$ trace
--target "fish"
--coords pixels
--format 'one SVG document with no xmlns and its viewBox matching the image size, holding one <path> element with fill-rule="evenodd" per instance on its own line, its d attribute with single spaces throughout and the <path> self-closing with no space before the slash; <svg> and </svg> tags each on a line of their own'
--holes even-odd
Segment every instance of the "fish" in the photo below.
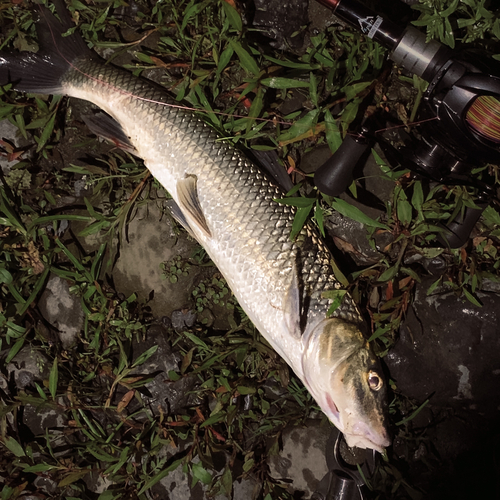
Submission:
<svg viewBox="0 0 500 500">
<path fill-rule="evenodd" d="M 179 104 L 165 88 L 108 63 L 88 48 L 81 36 L 75 31 L 69 36 L 61 37 L 73 23 L 69 13 L 60 1 L 55 1 L 59 20 L 46 8 L 38 7 L 37 31 L 41 50 L 36 53 L 0 53 L 0 86 L 10 85 L 18 92 L 64 95 L 89 101 L 106 113 L 105 118 L 89 124 L 98 132 L 141 158 L 151 173 L 173 198 L 172 213 L 204 248 L 225 279 L 242 308 L 261 334 L 297 375 L 330 421 L 343 433 L 348 445 L 381 451 L 391 444 L 387 414 L 387 383 L 379 360 L 365 338 L 366 326 L 359 308 L 349 293 L 345 293 L 341 305 L 329 314 L 332 303 L 331 292 L 343 288 L 335 276 L 332 255 L 311 221 L 307 222 L 293 241 L 290 236 L 296 208 L 276 201 L 286 194 L 240 150 L 226 140 L 197 114 Z"/>
</svg>

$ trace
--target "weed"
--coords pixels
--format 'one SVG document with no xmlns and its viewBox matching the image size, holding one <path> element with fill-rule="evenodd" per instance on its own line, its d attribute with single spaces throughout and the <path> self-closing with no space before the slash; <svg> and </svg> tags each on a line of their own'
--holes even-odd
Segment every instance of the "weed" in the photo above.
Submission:
<svg viewBox="0 0 500 500">
<path fill-rule="evenodd" d="M 197 313 L 216 307 L 225 311 L 230 330 L 222 334 L 200 322 L 191 329 L 167 332 L 181 358 L 177 369 L 169 371 L 169 384 L 193 378 L 192 392 L 197 402 L 175 414 L 155 413 L 146 401 L 151 374 L 137 372 L 156 351 L 153 347 L 134 360 L 130 347 L 145 337 L 152 318 L 137 296 L 120 297 L 105 279 L 113 237 L 126 233 L 126 225 L 140 204 L 155 198 L 156 186 L 140 162 L 128 154 L 105 148 L 83 131 L 78 106 L 58 97 L 36 97 L 17 94 L 6 88 L 1 89 L 0 117 L 13 123 L 31 147 L 21 148 L 2 140 L 2 155 L 18 163 L 0 179 L 0 345 L 3 367 L 12 362 L 27 344 L 45 355 L 49 369 L 46 380 L 18 389 L 2 390 L 0 397 L 0 476 L 3 482 L 2 499 L 17 498 L 39 477 L 55 482 L 54 498 L 88 497 L 91 475 L 107 482 L 109 489 L 98 498 L 144 498 L 161 480 L 178 467 L 213 494 L 231 495 L 233 480 L 254 476 L 261 480 L 260 498 L 290 498 L 284 484 L 268 476 L 265 457 L 278 450 L 282 428 L 319 414 L 312 398 L 249 321 L 218 274 L 202 280 L 191 292 Z M 291 165 L 311 146 L 327 144 L 332 152 L 337 149 L 365 99 L 372 91 L 374 107 L 388 107 L 383 95 L 387 82 L 382 74 L 385 49 L 335 23 L 312 37 L 301 55 L 265 52 L 249 40 L 240 15 L 231 2 L 166 0 L 148 5 L 141 1 L 135 14 L 120 0 L 89 3 L 71 0 L 68 6 L 88 44 L 136 73 L 155 79 L 201 111 L 200 115 L 239 144 L 257 150 L 276 150 L 284 164 Z M 485 280 L 498 279 L 499 217 L 495 208 L 488 208 L 470 246 L 457 252 L 432 247 L 440 230 L 437 222 L 448 220 L 475 201 L 474 193 L 461 187 L 428 186 L 400 171 L 394 172 L 375 154 L 382 175 L 395 186 L 377 221 L 344 200 L 324 197 L 311 187 L 308 176 L 281 201 L 297 208 L 292 239 L 311 215 L 323 234 L 332 210 L 367 226 L 367 237 L 381 256 L 372 266 L 353 273 L 345 284 L 371 314 L 372 338 L 381 356 L 391 347 L 423 270 L 406 259 L 412 253 L 446 259 L 446 272 L 428 289 L 430 294 L 445 286 L 479 304 L 478 292 Z M 500 38 L 498 15 L 486 9 L 484 0 L 425 0 L 415 7 L 422 15 L 415 24 L 427 27 L 428 35 L 454 47 L 455 40 L 486 45 Z M 65 279 L 81 304 L 85 317 L 78 346 L 67 352 L 47 333 L 36 303 L 51 273 Z M 0 9 L 3 36 L 1 48 L 37 49 L 34 25 L 29 11 L 16 1 Z M 64 417 L 64 427 L 51 425 L 35 436 L 27 436 L 19 423 L 26 408 L 50 409 Z M 387 498 L 418 497 L 394 464 L 384 463 L 378 473 Z M 203 249 L 189 259 L 179 256 L 164 264 L 165 278 L 174 284 L 194 266 L 207 264 Z M 63 139 L 70 137 L 73 150 L 83 150 L 98 160 L 58 163 L 56 150 Z M 410 409 L 400 423 L 402 428 L 420 409 L 398 396 L 391 406 L 394 415 Z M 413 118 L 425 85 L 413 78 L 414 101 L 398 103 Z M 80 237 L 108 234 L 92 251 L 81 250 Z M 284 105 L 297 95 L 302 98 L 299 108 L 283 116 Z M 122 33 L 132 27 L 138 36 L 125 42 Z M 377 238 L 389 234 L 390 242 L 378 249 Z M 77 223 L 86 225 L 78 234 L 72 233 Z"/>
</svg>

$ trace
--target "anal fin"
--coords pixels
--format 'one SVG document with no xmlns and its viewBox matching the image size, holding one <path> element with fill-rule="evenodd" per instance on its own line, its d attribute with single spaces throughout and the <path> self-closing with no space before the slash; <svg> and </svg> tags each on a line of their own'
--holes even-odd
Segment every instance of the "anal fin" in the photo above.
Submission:
<svg viewBox="0 0 500 500">
<path fill-rule="evenodd" d="M 197 191 L 197 178 L 193 175 L 189 175 L 183 179 L 182 179 L 177 182 L 177 188 L 178 202 L 181 210 L 184 214 L 188 214 L 192 220 L 189 223 L 192 229 L 193 223 L 208 237 L 212 237 L 211 233 L 202 210 Z"/>
<path fill-rule="evenodd" d="M 296 265 L 292 265 L 292 279 L 284 298 L 284 304 L 283 308 L 286 326 L 293 337 L 300 339 L 302 335 L 301 315 L 302 311 L 301 289 L 299 283 Z"/>
</svg>

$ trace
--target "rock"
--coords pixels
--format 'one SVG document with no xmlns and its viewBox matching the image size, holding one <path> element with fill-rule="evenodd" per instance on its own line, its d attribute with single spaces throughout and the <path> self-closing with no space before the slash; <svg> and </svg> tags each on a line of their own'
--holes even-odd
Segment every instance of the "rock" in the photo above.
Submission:
<svg viewBox="0 0 500 500">
<path fill-rule="evenodd" d="M 427 296 L 427 289 L 436 277 L 429 277 L 417 286 L 414 302 L 401 329 L 399 342 L 384 358 L 399 391 L 421 403 L 429 397 L 429 403 L 409 424 L 419 436 L 416 441 L 403 443 L 396 437 L 394 444 L 394 453 L 408 463 L 411 484 L 429 491 L 428 499 L 494 498 L 489 493 L 495 489 L 495 479 L 498 475 L 498 433 L 500 401 L 500 337 L 499 333 L 500 311 L 500 295 L 493 293 L 476 293 L 483 305 L 479 307 L 449 291 Z"/>
<path fill-rule="evenodd" d="M 256 29 L 267 38 L 266 42 L 276 49 L 297 52 L 301 49 L 304 43 L 304 35 L 305 31 L 300 28 L 307 26 L 308 14 L 307 10 L 308 8 L 307 2 L 300 0 L 288 0 L 284 2 L 277 0 L 255 0 L 247 4 L 253 3 L 253 7 L 248 8 L 247 17 L 253 16 L 251 23 L 252 27 Z"/>
<path fill-rule="evenodd" d="M 176 255 L 189 256 L 197 244 L 187 236 L 184 232 L 177 234 L 172 222 L 166 214 L 161 214 L 155 201 L 139 208 L 127 227 L 128 239 L 121 242 L 119 255 L 113 273 L 113 279 L 117 291 L 127 296 L 136 292 L 140 300 L 147 301 L 155 317 L 170 316 L 174 310 L 184 309 L 190 302 L 193 286 L 203 269 L 196 266 L 191 266 L 186 276 L 181 276 L 177 283 L 172 283 L 163 276 L 161 265 Z"/>
<path fill-rule="evenodd" d="M 51 275 L 48 281 L 45 289 L 40 298 L 38 305 L 41 313 L 46 320 L 58 330 L 58 335 L 64 349 L 70 349 L 75 343 L 83 325 L 83 312 L 81 304 L 81 299 L 77 295 L 70 293 L 69 285 L 67 281 L 55 275 Z"/>
<path fill-rule="evenodd" d="M 197 316 L 196 312 L 191 310 L 184 309 L 182 310 L 173 311 L 171 318 L 171 322 L 173 327 L 176 331 L 181 331 L 186 328 L 191 328 L 194 324 L 196 322 Z"/>
<path fill-rule="evenodd" d="M 106 491 L 112 487 L 114 483 L 100 473 L 96 471 L 92 471 L 83 478 L 83 479 L 86 484 L 88 489 L 92 492 L 97 494 L 101 494 Z"/>
<path fill-rule="evenodd" d="M 422 401 L 432 394 L 431 402 L 432 406 L 440 406 L 467 409 L 477 412 L 484 412 L 494 415 L 500 406 L 500 363 L 498 355 L 500 351 L 500 296 L 493 293 L 477 293 L 484 306 L 479 307 L 472 304 L 464 297 L 458 297 L 452 292 L 428 296 L 426 291 L 435 278 L 431 277 L 422 281 L 417 287 L 414 301 L 400 332 L 400 338 L 394 349 L 389 352 L 385 359 L 398 386 L 406 395 Z M 439 366 L 439 374 L 435 371 Z"/>
<path fill-rule="evenodd" d="M 50 370 L 47 357 L 31 346 L 25 346 L 20 351 L 5 368 L 9 378 L 13 376 L 17 389 L 23 389 L 33 384 L 34 381 L 40 382 L 44 379 L 48 378 Z"/>
<path fill-rule="evenodd" d="M 176 415 L 182 408 L 202 403 L 196 395 L 191 393 L 197 384 L 197 378 L 193 375 L 183 376 L 174 382 L 169 376 L 170 370 L 178 373 L 182 359 L 181 354 L 173 352 L 168 337 L 169 331 L 162 325 L 156 324 L 148 329 L 147 338 L 139 343 L 134 343 L 132 347 L 134 360 L 154 345 L 158 346 L 157 351 L 143 363 L 137 367 L 137 373 L 144 375 L 154 375 L 154 379 L 144 386 L 148 393 L 141 395 L 143 402 L 149 406 L 154 415 L 159 415 L 160 411 L 168 415 Z M 133 414 L 139 407 L 138 401 L 132 400 L 126 409 Z M 125 389 L 116 392 L 116 402 L 123 397 Z"/>
<path fill-rule="evenodd" d="M 328 468 L 325 455 L 327 442 L 332 429 L 329 425 L 320 425 L 318 421 L 312 421 L 304 428 L 295 427 L 286 429 L 282 434 L 283 448 L 277 456 L 270 456 L 268 462 L 271 476 L 291 482 L 288 490 L 296 497 L 307 499 L 317 490 L 320 481 L 328 473 Z"/>
<path fill-rule="evenodd" d="M 12 142 L 15 147 L 21 147 L 26 146 L 30 143 L 22 137 L 19 133 L 19 128 L 11 123 L 9 120 L 5 119 L 0 121 L 0 139 L 8 138 Z M 0 154 L 0 168 L 5 176 L 9 174 L 12 168 L 20 161 L 19 158 L 14 160 L 10 161 L 4 156 Z"/>
</svg>

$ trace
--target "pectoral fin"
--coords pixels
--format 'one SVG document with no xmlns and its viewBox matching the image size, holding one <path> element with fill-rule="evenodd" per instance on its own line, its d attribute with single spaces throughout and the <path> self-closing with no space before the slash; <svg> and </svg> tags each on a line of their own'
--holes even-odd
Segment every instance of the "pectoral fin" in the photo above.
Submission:
<svg viewBox="0 0 500 500">
<path fill-rule="evenodd" d="M 301 320 L 302 303 L 301 298 L 301 292 L 295 264 L 292 268 L 292 279 L 284 298 L 284 307 L 283 307 L 286 325 L 290 333 L 296 338 L 300 339 L 302 335 Z"/>
<path fill-rule="evenodd" d="M 178 203 L 182 212 L 187 216 L 185 218 L 189 219 L 189 226 L 193 227 L 194 223 L 207 237 L 211 238 L 212 236 L 201 207 L 197 191 L 197 176 L 189 175 L 187 177 L 177 182 L 177 187 Z"/>
</svg>

